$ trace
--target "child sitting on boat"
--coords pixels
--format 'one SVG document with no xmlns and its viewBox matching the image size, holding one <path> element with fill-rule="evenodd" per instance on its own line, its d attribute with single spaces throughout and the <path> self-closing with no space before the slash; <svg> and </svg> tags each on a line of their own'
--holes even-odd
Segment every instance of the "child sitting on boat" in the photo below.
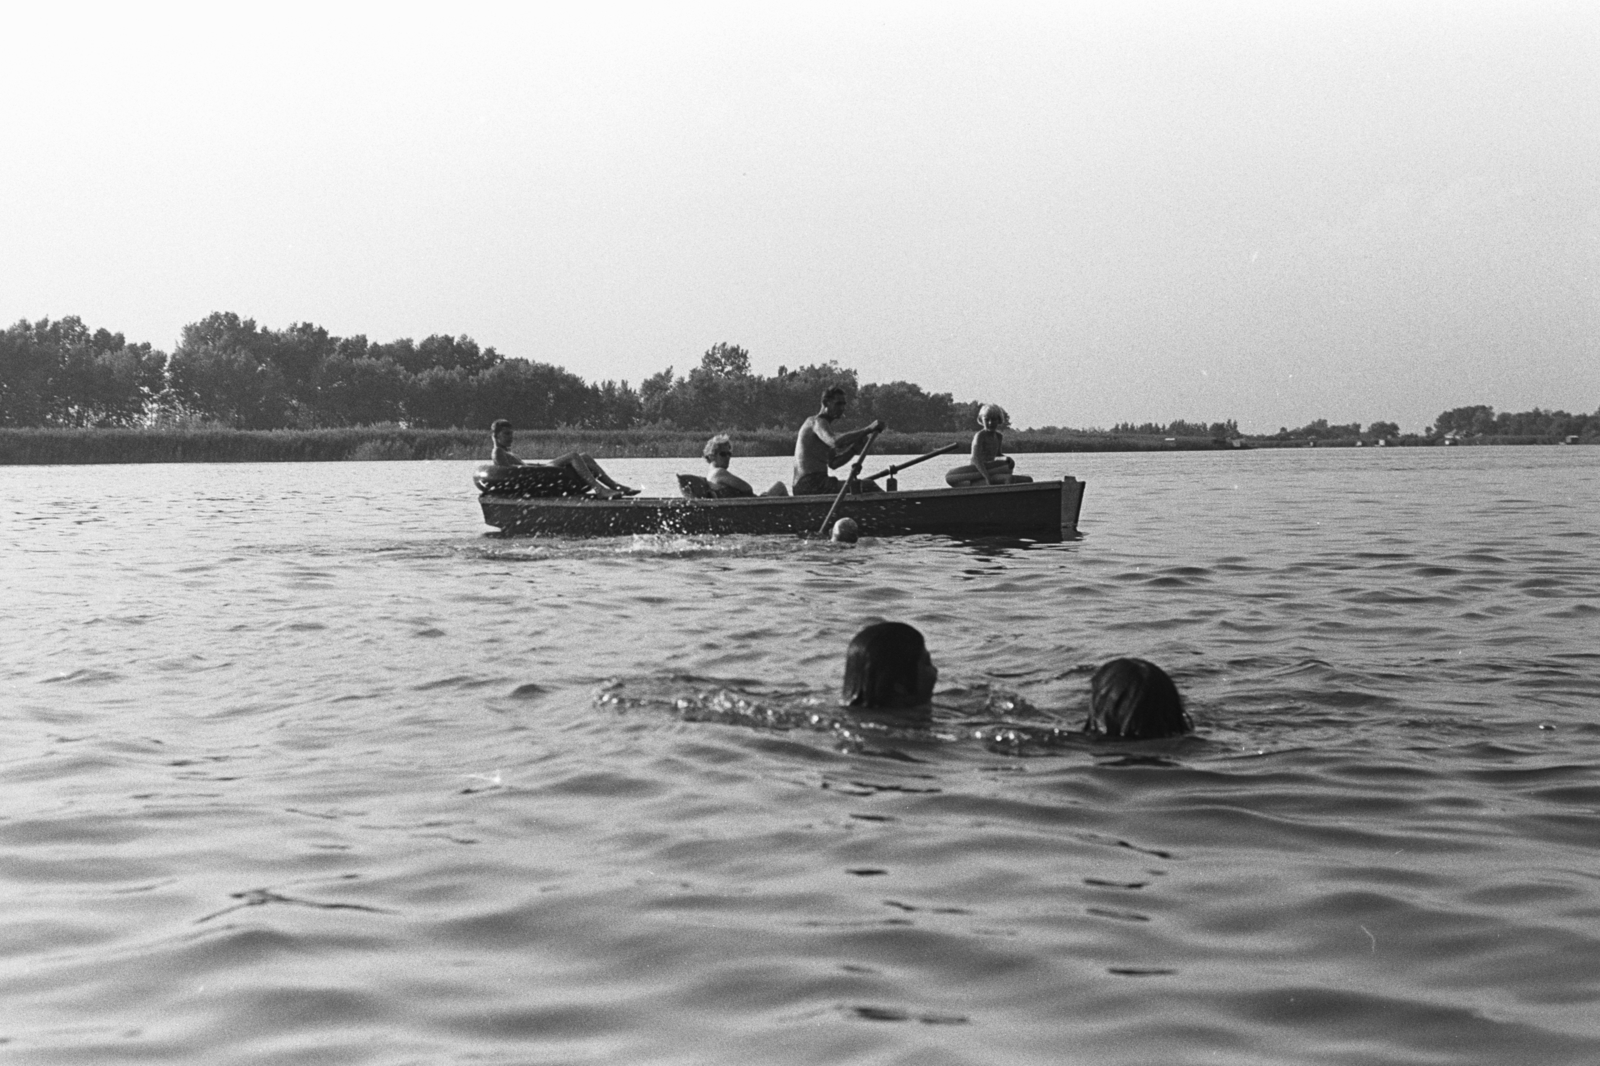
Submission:
<svg viewBox="0 0 1600 1066">
<path fill-rule="evenodd" d="M 637 495 L 640 490 L 617 483 L 605 473 L 590 455 L 574 451 L 566 453 L 546 462 L 525 462 L 509 450 L 513 437 L 512 426 L 508 419 L 497 419 L 490 425 L 493 444 L 492 460 L 493 466 L 529 466 L 568 467 L 586 483 L 597 498 L 604 499 Z"/>
<path fill-rule="evenodd" d="M 973 437 L 970 463 L 950 470 L 946 476 L 947 483 L 953 487 L 981 484 L 999 484 L 1031 482 L 1033 478 L 1014 474 L 1014 460 L 1003 454 L 1003 436 L 1000 429 L 1009 422 L 1006 412 L 997 404 L 985 404 L 978 411 L 978 420 L 981 428 Z"/>
<path fill-rule="evenodd" d="M 703 449 L 703 456 L 708 466 L 706 480 L 714 495 L 721 498 L 742 497 L 752 497 L 757 494 L 751 484 L 728 471 L 734 451 L 727 433 L 719 433 L 708 440 Z M 789 496 L 787 485 L 780 479 L 760 495 L 767 496 Z"/>
</svg>

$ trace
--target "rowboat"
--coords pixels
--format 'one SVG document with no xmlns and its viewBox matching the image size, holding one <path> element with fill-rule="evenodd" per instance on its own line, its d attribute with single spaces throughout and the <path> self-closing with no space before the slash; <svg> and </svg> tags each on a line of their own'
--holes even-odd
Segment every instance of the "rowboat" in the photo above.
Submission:
<svg viewBox="0 0 1600 1066">
<path fill-rule="evenodd" d="M 601 500 L 584 495 L 587 487 L 564 467 L 485 467 L 475 477 L 485 522 L 505 533 L 568 537 L 594 537 L 663 534 L 709 535 L 740 534 L 814 535 L 829 517 L 854 519 L 861 535 L 879 537 L 926 534 L 965 538 L 1005 537 L 1051 542 L 1075 538 L 1085 483 L 1075 478 L 1014 484 L 847 494 L 836 502 L 833 495 L 699 499 L 658 497 L 638 497 Z"/>
</svg>

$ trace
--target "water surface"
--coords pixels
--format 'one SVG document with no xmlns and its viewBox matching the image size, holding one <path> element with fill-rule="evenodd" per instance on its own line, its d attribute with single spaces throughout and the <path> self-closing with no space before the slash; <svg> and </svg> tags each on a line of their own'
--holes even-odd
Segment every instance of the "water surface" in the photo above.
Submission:
<svg viewBox="0 0 1600 1066">
<path fill-rule="evenodd" d="M 0 469 L 0 1017 L 0 1059 L 44 1063 L 617 1063 L 1588 1063 L 1600 1058 L 1600 451 L 1589 447 L 1024 456 L 1028 472 L 1086 479 L 1082 540 L 1053 546 L 894 539 L 846 546 L 779 538 L 506 539 L 483 528 L 464 463 L 185 465 Z M 849 634 L 877 617 L 921 627 L 943 675 L 932 725 L 895 728 L 851 721 L 833 706 Z M 1199 736 L 1144 745 L 1090 744 L 1075 736 L 1093 666 L 1122 653 L 1165 665 L 1188 696 Z M 611 460 L 616 476 L 663 490 L 685 460 Z M 756 484 L 784 475 L 783 459 L 736 459 L 735 470 Z M 906 473 L 903 488 L 937 482 L 934 462 Z"/>
</svg>

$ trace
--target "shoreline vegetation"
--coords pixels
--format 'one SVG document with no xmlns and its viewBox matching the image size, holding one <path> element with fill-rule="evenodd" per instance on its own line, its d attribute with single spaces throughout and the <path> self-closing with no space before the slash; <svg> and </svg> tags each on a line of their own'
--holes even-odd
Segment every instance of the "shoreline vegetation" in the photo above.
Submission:
<svg viewBox="0 0 1600 1066">
<path fill-rule="evenodd" d="M 555 365 L 500 354 L 464 335 L 372 342 L 363 335 L 339 337 L 309 322 L 274 330 L 231 312 L 217 312 L 187 326 L 170 355 L 102 328 L 91 331 L 78 317 L 19 322 L 0 331 L 0 465 L 41 464 L 462 459 L 488 457 L 487 426 L 497 418 L 509 418 L 530 455 L 553 455 L 576 449 L 603 457 L 698 457 L 705 438 L 718 431 L 733 434 L 746 455 L 791 455 L 795 429 L 815 410 L 824 387 L 841 385 L 850 399 L 848 426 L 880 419 L 889 427 L 877 451 L 911 456 L 970 439 L 982 401 L 1007 403 L 1005 394 L 961 401 L 908 382 L 862 383 L 857 372 L 834 361 L 756 374 L 747 349 L 724 342 L 713 345 L 685 375 L 670 366 L 633 386 L 628 381 L 589 382 Z M 1120 423 L 1108 429 L 1048 426 L 1006 431 L 1007 452 L 1185 451 L 1252 448 L 1571 443 L 1600 443 L 1600 415 L 1538 410 L 1514 414 L 1479 405 L 1445 411 L 1421 434 L 1402 434 L 1395 422 L 1331 424 L 1325 419 L 1272 434 L 1246 435 L 1233 420 Z"/>
<path fill-rule="evenodd" d="M 488 460 L 487 432 L 474 429 L 419 429 L 394 424 L 332 429 L 245 430 L 219 427 L 173 428 L 0 428 L 0 465 L 84 465 L 88 464 L 458 460 Z M 1441 446 L 1446 440 L 1413 435 L 1376 445 L 1359 437 L 1307 438 L 1180 436 L 1024 430 L 1007 432 L 1006 452 L 1018 455 L 1030 453 L 1219 451 L 1315 447 L 1320 448 Z M 614 430 L 567 429 L 518 431 L 518 445 L 530 458 L 580 449 L 601 458 L 700 457 L 704 432 L 635 428 Z M 900 433 L 883 433 L 874 451 L 883 455 L 918 455 L 962 440 L 958 432 Z M 784 430 L 734 431 L 742 455 L 783 457 L 793 453 L 793 432 Z M 1559 436 L 1524 435 L 1481 436 L 1449 441 L 1467 446 L 1600 443 L 1594 434 L 1571 441 Z"/>
</svg>

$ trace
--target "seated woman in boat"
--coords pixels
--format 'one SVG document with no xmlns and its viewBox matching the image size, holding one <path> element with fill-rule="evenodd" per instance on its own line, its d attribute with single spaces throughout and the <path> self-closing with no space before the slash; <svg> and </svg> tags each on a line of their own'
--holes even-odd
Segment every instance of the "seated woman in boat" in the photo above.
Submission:
<svg viewBox="0 0 1600 1066">
<path fill-rule="evenodd" d="M 1160 667 L 1143 659 L 1118 657 L 1100 666 L 1091 677 L 1091 710 L 1084 727 L 1087 733 L 1113 738 L 1144 740 L 1181 735 L 1192 732 L 1193 727 L 1174 682 Z"/>
<path fill-rule="evenodd" d="M 729 471 L 733 451 L 730 438 L 726 433 L 719 433 L 708 440 L 703 449 L 703 456 L 708 466 L 706 479 L 714 495 L 719 498 L 752 497 L 757 494 L 750 484 Z M 785 496 L 789 495 L 787 485 L 779 479 L 760 495 L 767 496 Z"/>
<path fill-rule="evenodd" d="M 852 640 L 847 651 L 842 696 L 845 706 L 861 710 L 927 710 L 939 674 L 927 650 L 923 636 L 916 628 L 901 622 L 881 622 L 864 627 Z"/>
<path fill-rule="evenodd" d="M 513 437 L 512 425 L 508 419 L 497 419 L 492 423 L 491 432 L 493 442 L 492 463 L 496 466 L 530 466 L 567 467 L 577 474 L 590 488 L 596 497 L 602 499 L 637 495 L 639 491 L 616 482 L 605 473 L 589 454 L 573 451 L 544 462 L 525 462 L 509 450 Z"/>
<path fill-rule="evenodd" d="M 1003 436 L 1000 429 L 1008 423 L 1008 415 L 999 405 L 985 404 L 978 411 L 978 420 L 981 428 L 974 436 L 971 448 L 971 460 L 968 464 L 954 468 L 947 473 L 946 482 L 953 487 L 980 484 L 998 484 L 1031 482 L 1032 478 L 1014 474 L 1014 460 L 1003 454 Z"/>
</svg>

